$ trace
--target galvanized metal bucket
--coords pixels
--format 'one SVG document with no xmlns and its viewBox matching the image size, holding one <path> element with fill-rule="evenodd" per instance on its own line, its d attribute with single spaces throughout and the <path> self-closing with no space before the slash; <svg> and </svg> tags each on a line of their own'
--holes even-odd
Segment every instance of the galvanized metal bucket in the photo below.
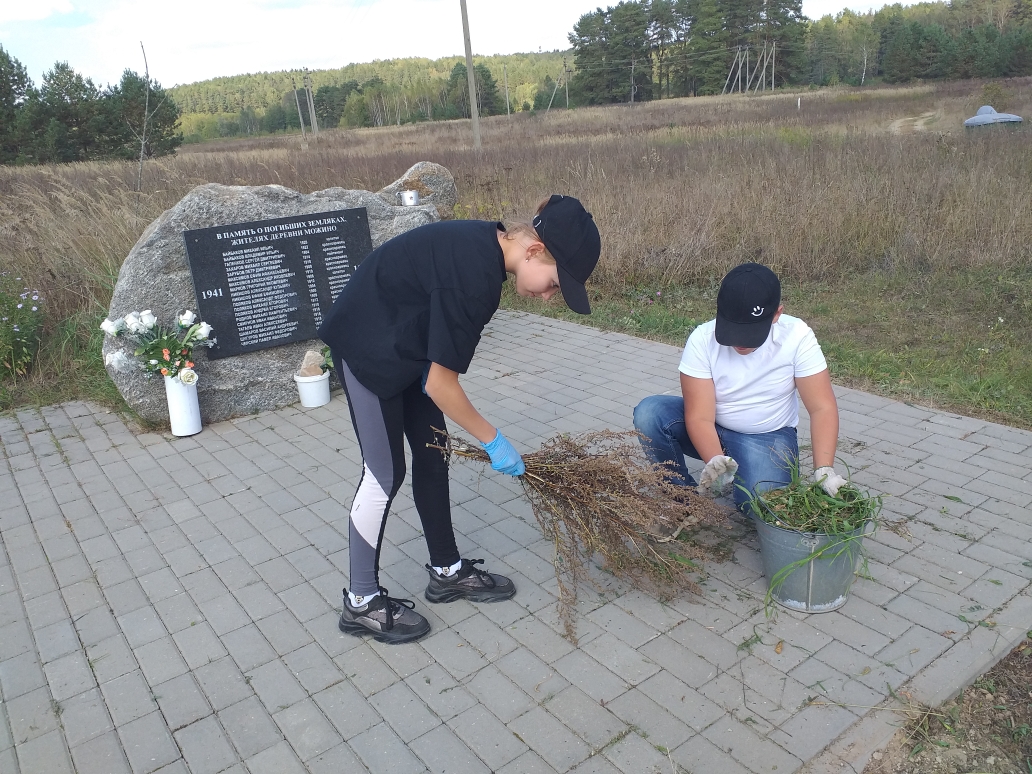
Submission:
<svg viewBox="0 0 1032 774">
<path fill-rule="evenodd" d="M 759 537 L 764 573 L 768 580 L 771 598 L 777 603 L 789 609 L 809 613 L 828 612 L 839 608 L 846 603 L 862 552 L 861 540 L 866 526 L 845 534 L 831 536 L 819 533 L 806 533 L 769 524 L 754 513 L 753 518 Z M 798 566 L 777 583 L 773 581 L 782 570 L 798 562 Z M 770 512 L 761 496 L 759 500 L 760 506 Z M 806 562 L 807 557 L 815 557 Z"/>
</svg>

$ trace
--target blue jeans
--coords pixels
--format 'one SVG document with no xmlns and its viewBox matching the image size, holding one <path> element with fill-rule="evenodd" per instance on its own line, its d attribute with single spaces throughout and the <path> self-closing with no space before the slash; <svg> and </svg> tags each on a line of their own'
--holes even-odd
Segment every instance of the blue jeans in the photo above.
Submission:
<svg viewBox="0 0 1032 774">
<path fill-rule="evenodd" d="M 791 483 L 791 466 L 798 461 L 797 431 L 793 426 L 766 433 L 748 434 L 738 432 L 716 425 L 717 435 L 726 454 L 738 462 L 739 466 L 735 479 L 734 502 L 742 511 L 754 488 L 761 490 L 773 488 Z M 695 486 L 697 482 L 689 473 L 684 460 L 685 455 L 701 460 L 687 433 L 684 412 L 684 399 L 677 396 L 657 395 L 645 398 L 635 408 L 633 418 L 635 428 L 643 435 L 642 445 L 647 457 L 654 463 L 664 463 L 669 466 L 671 482 L 685 486 Z"/>
</svg>

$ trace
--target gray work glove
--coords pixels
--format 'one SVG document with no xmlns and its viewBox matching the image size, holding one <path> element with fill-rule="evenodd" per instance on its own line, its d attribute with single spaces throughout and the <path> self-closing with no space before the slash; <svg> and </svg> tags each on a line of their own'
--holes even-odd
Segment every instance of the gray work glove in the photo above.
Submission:
<svg viewBox="0 0 1032 774">
<path fill-rule="evenodd" d="M 839 489 L 849 482 L 836 473 L 833 467 L 829 466 L 818 468 L 814 470 L 814 480 L 820 484 L 826 493 L 832 497 L 837 497 Z"/>
<path fill-rule="evenodd" d="M 711 489 L 718 492 L 727 484 L 731 482 L 738 469 L 738 463 L 729 456 L 717 455 L 708 461 L 699 480 L 699 487 L 700 491 Z"/>
</svg>

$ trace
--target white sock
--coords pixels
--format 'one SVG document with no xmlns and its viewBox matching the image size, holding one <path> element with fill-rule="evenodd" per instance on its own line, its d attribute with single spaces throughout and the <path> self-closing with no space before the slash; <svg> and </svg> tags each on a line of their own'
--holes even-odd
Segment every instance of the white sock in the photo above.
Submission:
<svg viewBox="0 0 1032 774">
<path fill-rule="evenodd" d="M 353 608 L 361 607 L 374 597 L 379 595 L 379 591 L 369 594 L 356 596 L 353 592 L 348 592 L 348 596 L 350 604 Z"/>
<path fill-rule="evenodd" d="M 440 567 L 434 566 L 433 568 L 441 577 L 449 577 L 458 572 L 461 568 L 462 564 L 461 558 L 459 561 L 449 567 Z"/>
</svg>

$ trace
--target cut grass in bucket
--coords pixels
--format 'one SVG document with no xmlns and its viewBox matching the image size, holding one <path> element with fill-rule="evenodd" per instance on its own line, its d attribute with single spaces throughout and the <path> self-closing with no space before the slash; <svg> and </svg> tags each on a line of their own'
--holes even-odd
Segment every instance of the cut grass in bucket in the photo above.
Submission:
<svg viewBox="0 0 1032 774">
<path fill-rule="evenodd" d="M 835 609 L 844 604 L 856 572 L 857 562 L 862 562 L 861 572 L 866 574 L 866 558 L 862 538 L 877 527 L 882 504 L 882 496 L 871 496 L 851 484 L 843 485 L 835 496 L 828 494 L 819 482 L 800 478 L 797 464 L 791 467 L 791 480 L 788 485 L 752 493 L 750 506 L 757 523 L 765 572 L 769 581 L 764 605 L 768 616 L 772 615 L 774 602 L 801 612 L 823 612 Z"/>
</svg>

